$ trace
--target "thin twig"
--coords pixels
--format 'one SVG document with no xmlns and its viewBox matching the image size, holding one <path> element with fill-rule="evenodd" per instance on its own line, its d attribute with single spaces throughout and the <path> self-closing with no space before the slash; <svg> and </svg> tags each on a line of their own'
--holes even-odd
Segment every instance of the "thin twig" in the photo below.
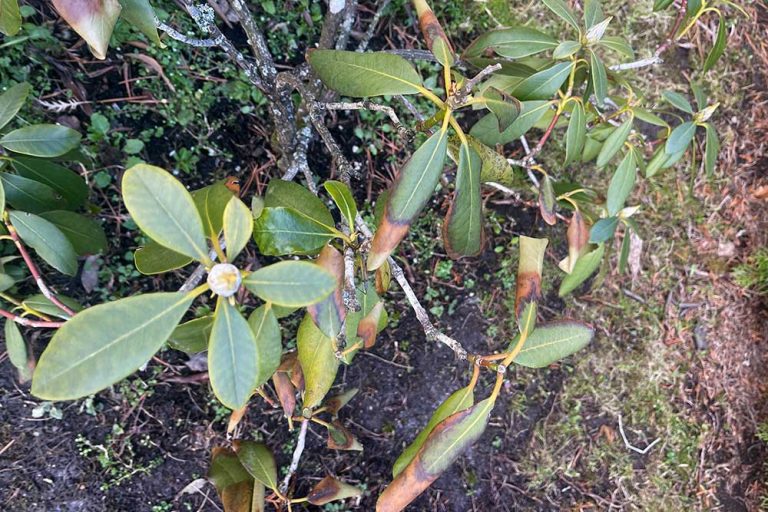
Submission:
<svg viewBox="0 0 768 512">
<path fill-rule="evenodd" d="M 0 316 L 4 317 L 9 320 L 24 326 L 30 327 L 47 328 L 58 328 L 65 324 L 64 322 L 42 321 L 31 320 L 31 319 L 17 315 L 4 309 L 0 309 Z"/>
<path fill-rule="evenodd" d="M 402 269 L 392 257 L 388 257 L 388 261 L 390 265 L 391 274 L 398 283 L 405 294 L 408 301 L 423 329 L 428 340 L 433 341 L 437 341 L 444 344 L 454 351 L 458 359 L 463 360 L 467 360 L 467 352 L 463 347 L 460 342 L 438 330 L 432 323 L 429 318 L 429 314 L 421 304 L 418 298 L 406 278 Z M 372 233 L 359 214 L 354 221 L 359 231 L 368 238 L 372 238 Z"/>
<path fill-rule="evenodd" d="M 358 44 L 357 52 L 363 52 L 367 49 L 368 45 L 374 34 L 381 16 L 391 2 L 391 0 L 383 0 L 379 5 L 367 28 L 366 32 Z"/>
<path fill-rule="evenodd" d="M 488 65 L 473 77 L 467 80 L 462 87 L 452 93 L 446 101 L 446 106 L 453 110 L 457 109 L 464 105 L 467 101 L 467 99 L 476 85 L 488 76 L 492 74 L 503 67 L 497 63 L 492 65 Z"/>
<path fill-rule="evenodd" d="M 628 440 L 624 431 L 623 426 L 622 415 L 618 414 L 618 420 L 619 430 L 625 445 L 629 449 L 634 451 L 639 454 L 644 455 L 648 453 L 660 440 L 660 438 L 657 438 L 643 449 L 638 448 L 632 445 Z"/>
<path fill-rule="evenodd" d="M 39 270 L 26 249 L 13 225 L 7 219 L 5 224 L 10 236 L 12 239 L 34 279 L 38 288 L 46 298 L 52 302 L 59 309 L 71 317 L 75 315 L 74 311 L 63 303 L 58 298 L 48 287 L 42 277 Z"/>
<path fill-rule="evenodd" d="M 188 45 L 195 47 L 214 47 L 219 45 L 219 41 L 215 39 L 200 39 L 186 36 L 170 26 L 157 19 L 155 21 L 157 29 L 165 33 L 173 39 Z"/>
<path fill-rule="evenodd" d="M 306 419 L 302 423 L 298 437 L 296 446 L 288 472 L 280 486 L 280 490 L 281 494 L 285 495 L 287 491 L 291 479 L 296 472 L 305 446 L 306 436 L 310 420 Z"/>
</svg>

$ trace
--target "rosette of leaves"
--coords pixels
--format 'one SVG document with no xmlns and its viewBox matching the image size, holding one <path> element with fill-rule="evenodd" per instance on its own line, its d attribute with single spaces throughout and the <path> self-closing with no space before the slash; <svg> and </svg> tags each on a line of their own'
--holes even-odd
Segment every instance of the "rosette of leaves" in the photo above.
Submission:
<svg viewBox="0 0 768 512">
<path fill-rule="evenodd" d="M 68 320 L 55 334 L 40 359 L 33 377 L 32 394 L 50 400 L 76 399 L 95 393 L 129 375 L 148 362 L 172 335 L 196 297 L 211 290 L 216 296 L 216 308 L 208 325 L 199 324 L 196 330 L 208 333 L 208 370 L 213 391 L 223 404 L 233 410 L 244 407 L 253 392 L 267 380 L 279 366 L 282 348 L 276 308 L 296 308 L 314 304 L 328 296 L 336 286 L 336 279 L 320 266 L 306 261 L 285 261 L 269 265 L 252 272 L 241 271 L 232 264 L 253 235 L 254 220 L 251 209 L 231 193 L 222 212 L 215 207 L 213 201 L 207 202 L 206 214 L 217 214 L 215 218 L 201 216 L 193 197 L 173 176 L 159 168 L 140 163 L 126 171 L 122 183 L 123 200 L 134 221 L 153 242 L 204 265 L 209 271 L 207 282 L 188 292 L 147 293 L 88 308 Z M 246 318 L 235 297 L 241 286 L 264 302 Z M 221 233 L 206 230 L 206 223 L 221 227 Z M 211 255 L 216 255 L 221 263 L 215 264 Z M 221 248 L 220 236 L 225 241 L 226 249 Z"/>
<path fill-rule="evenodd" d="M 14 129 L 14 120 L 30 93 L 31 87 L 26 83 L 18 83 L 0 94 L 0 196 L 0 211 L 9 229 L 13 229 L 23 243 L 33 249 L 40 258 L 57 271 L 70 276 L 77 274 L 78 258 L 106 251 L 107 241 L 100 223 L 81 213 L 87 208 L 88 187 L 81 176 L 65 166 L 68 161 L 81 161 L 85 158 L 79 151 L 81 137 L 78 132 L 68 127 L 52 124 L 23 125 Z M 14 256 L 0 260 L 0 291 L 7 291 L 24 275 Z"/>
</svg>

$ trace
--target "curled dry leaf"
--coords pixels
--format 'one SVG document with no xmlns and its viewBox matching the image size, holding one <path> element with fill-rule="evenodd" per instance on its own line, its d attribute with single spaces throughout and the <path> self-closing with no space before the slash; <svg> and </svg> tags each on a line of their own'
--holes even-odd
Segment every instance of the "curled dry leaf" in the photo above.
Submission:
<svg viewBox="0 0 768 512">
<path fill-rule="evenodd" d="M 344 284 L 344 259 L 342 254 L 332 246 L 326 245 L 321 251 L 315 263 L 323 268 L 336 278 L 337 285 L 334 291 L 327 297 L 318 303 L 310 305 L 307 309 L 315 324 L 327 337 L 334 337 L 338 335 L 346 317 L 346 309 L 343 302 L 342 292 Z"/>
<path fill-rule="evenodd" d="M 333 415 L 337 415 L 340 409 L 346 405 L 358 392 L 358 388 L 352 388 L 341 394 L 330 397 L 325 400 L 324 405 L 328 413 Z"/>
<path fill-rule="evenodd" d="M 356 451 L 362 451 L 363 447 L 353 434 L 337 420 L 334 420 L 328 430 L 328 436 L 327 445 L 329 449 Z"/>
<path fill-rule="evenodd" d="M 568 251 L 568 256 L 559 263 L 559 267 L 565 272 L 569 274 L 571 273 L 577 261 L 582 254 L 589 243 L 590 229 L 580 211 L 576 210 L 573 215 L 567 231 Z"/>
<path fill-rule="evenodd" d="M 540 239 L 520 236 L 520 251 L 517 281 L 515 308 L 516 317 L 520 318 L 527 304 L 538 301 L 541 296 L 541 280 L 545 251 L 548 243 L 548 239 Z"/>
<path fill-rule="evenodd" d="M 285 417 L 290 417 L 295 409 L 296 404 L 295 389 L 286 372 L 276 371 L 272 377 L 273 383 L 279 401 L 283 409 Z"/>
<path fill-rule="evenodd" d="M 358 335 L 363 341 L 365 349 L 370 349 L 375 345 L 378 328 L 381 316 L 384 310 L 383 306 L 383 302 L 379 301 L 367 315 L 360 320 L 357 330 L 357 337 Z"/>
<path fill-rule="evenodd" d="M 227 429 L 227 433 L 230 434 L 233 432 L 247 411 L 247 405 L 239 409 L 232 411 L 229 419 Z"/>
<path fill-rule="evenodd" d="M 356 487 L 350 485 L 330 476 L 327 476 L 322 480 L 312 489 L 307 497 L 308 502 L 314 505 L 321 506 L 334 501 L 362 495 L 362 490 Z"/>
</svg>

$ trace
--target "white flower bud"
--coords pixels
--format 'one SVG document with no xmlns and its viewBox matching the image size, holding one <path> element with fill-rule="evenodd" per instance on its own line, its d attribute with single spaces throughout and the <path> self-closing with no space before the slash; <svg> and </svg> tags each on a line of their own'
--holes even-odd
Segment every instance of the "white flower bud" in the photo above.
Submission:
<svg viewBox="0 0 768 512">
<path fill-rule="evenodd" d="M 241 275 L 239 269 L 233 265 L 228 263 L 221 263 L 213 266 L 208 275 L 207 282 L 211 288 L 212 292 L 223 297 L 230 297 L 234 295 L 240 287 L 241 281 Z"/>
</svg>

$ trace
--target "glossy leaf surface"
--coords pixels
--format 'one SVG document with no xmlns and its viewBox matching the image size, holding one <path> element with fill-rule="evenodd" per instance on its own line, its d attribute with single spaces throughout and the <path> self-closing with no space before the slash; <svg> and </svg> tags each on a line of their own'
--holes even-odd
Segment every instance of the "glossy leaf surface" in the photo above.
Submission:
<svg viewBox="0 0 768 512">
<path fill-rule="evenodd" d="M 482 209 L 480 192 L 481 160 L 475 151 L 467 144 L 462 144 L 459 148 L 459 161 L 454 196 L 443 224 L 443 233 L 446 251 L 453 258 L 458 258 L 466 256 L 475 256 L 481 252 L 483 243 Z"/>
<path fill-rule="evenodd" d="M 304 375 L 305 387 L 303 406 L 310 409 L 320 404 L 333 384 L 338 370 L 339 361 L 336 357 L 332 340 L 324 335 L 315 325 L 310 316 L 306 315 L 299 326 L 297 336 L 298 359 Z"/>
<path fill-rule="evenodd" d="M 48 124 L 38 124 L 17 129 L 5 134 L 0 140 L 0 145 L 8 150 L 25 155 L 41 157 L 55 157 L 60 156 L 75 148 L 79 144 L 81 137 L 78 132 L 70 128 L 58 125 Z"/>
<path fill-rule="evenodd" d="M 336 287 L 336 279 L 328 272 L 319 266 L 305 261 L 284 261 L 264 267 L 250 274 L 243 280 L 243 284 L 253 293 L 266 301 L 283 306 L 294 307 L 308 306 L 321 300 L 330 294 Z"/>
</svg>

